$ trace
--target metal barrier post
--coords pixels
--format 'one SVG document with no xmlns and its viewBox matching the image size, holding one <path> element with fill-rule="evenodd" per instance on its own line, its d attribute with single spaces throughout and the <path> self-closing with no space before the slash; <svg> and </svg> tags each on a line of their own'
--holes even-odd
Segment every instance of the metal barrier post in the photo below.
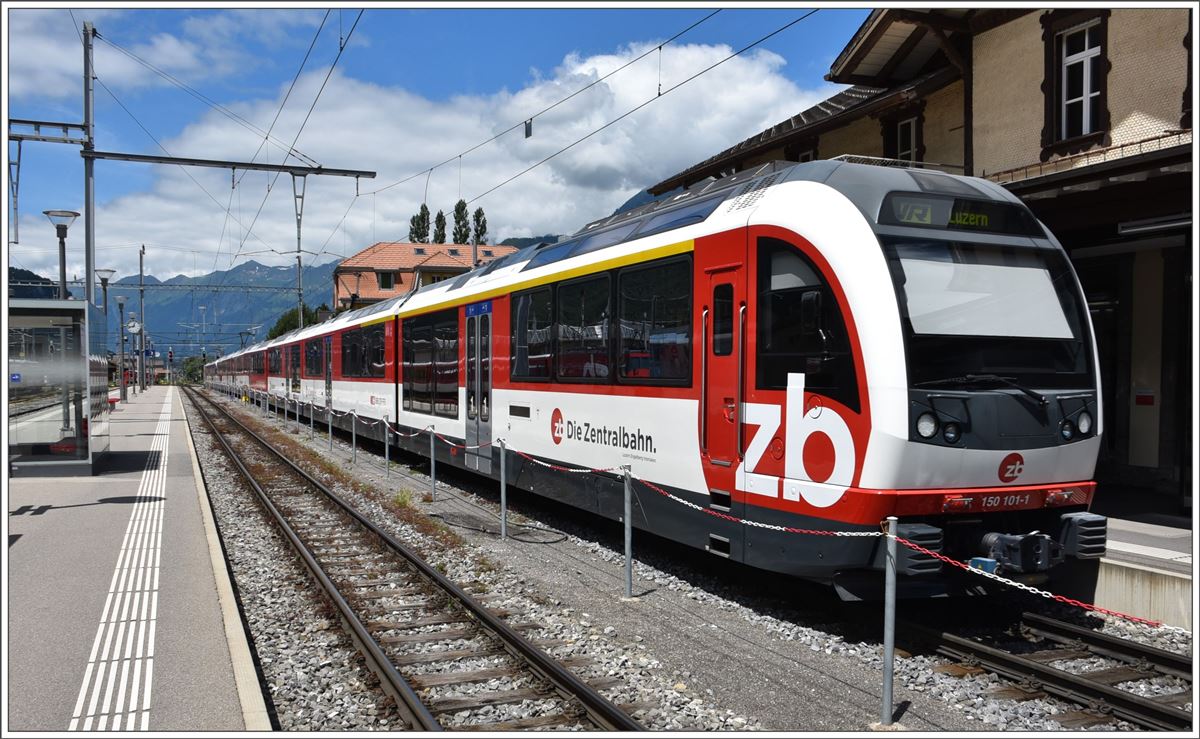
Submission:
<svg viewBox="0 0 1200 739">
<path fill-rule="evenodd" d="M 352 421 L 352 464 L 356 464 L 357 460 L 356 424 L 357 418 L 356 412 L 351 411 Z"/>
<path fill-rule="evenodd" d="M 624 480 L 624 532 L 625 554 L 625 598 L 632 598 L 632 527 L 631 504 L 632 495 L 631 472 L 631 465 L 622 465 Z"/>
<path fill-rule="evenodd" d="M 309 403 L 310 413 L 310 441 L 314 436 L 315 412 L 315 404 L 311 402 Z"/>
<path fill-rule="evenodd" d="M 333 451 L 332 425 L 333 411 L 331 403 L 326 409 L 327 413 L 329 444 L 329 450 Z"/>
<path fill-rule="evenodd" d="M 506 459 L 505 441 L 502 439 L 498 442 L 500 450 L 500 530 L 501 540 L 506 539 L 507 531 L 506 521 L 507 511 Z"/>
<path fill-rule="evenodd" d="M 386 413 L 383 420 L 384 430 L 385 462 L 385 479 L 390 479 L 390 436 L 391 434 L 390 427 Z"/>
<path fill-rule="evenodd" d="M 435 433 L 432 425 L 429 430 L 430 432 L 430 460 L 431 464 L 430 473 L 430 484 L 431 500 L 436 502 L 436 469 L 435 446 Z"/>
<path fill-rule="evenodd" d="M 887 550 L 885 589 L 883 676 L 883 692 L 881 710 L 881 725 L 890 726 L 893 722 L 893 685 L 896 593 L 896 549 L 897 519 L 894 515 L 887 517 Z"/>
</svg>

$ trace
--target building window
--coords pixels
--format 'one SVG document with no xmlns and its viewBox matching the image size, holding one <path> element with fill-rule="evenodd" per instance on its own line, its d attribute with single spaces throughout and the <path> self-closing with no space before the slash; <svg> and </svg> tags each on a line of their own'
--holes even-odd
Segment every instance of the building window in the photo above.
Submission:
<svg viewBox="0 0 1200 739">
<path fill-rule="evenodd" d="M 493 250 L 487 249 L 483 249 L 481 254 L 485 257 L 492 257 L 494 254 Z"/>
<path fill-rule="evenodd" d="M 884 157 L 890 159 L 917 162 L 925 162 L 925 147 L 923 139 L 924 109 L 926 103 L 922 100 L 907 105 L 880 118 Z"/>
<path fill-rule="evenodd" d="M 417 255 L 425 255 L 427 250 L 423 247 L 416 247 L 413 252 Z"/>
<path fill-rule="evenodd" d="M 1105 146 L 1110 120 L 1107 104 L 1107 76 L 1110 66 L 1107 55 L 1107 10 L 1054 10 L 1042 15 L 1045 67 L 1043 85 L 1045 116 L 1042 138 L 1041 160 L 1078 153 L 1097 145 Z"/>
<path fill-rule="evenodd" d="M 379 289 L 384 290 L 392 290 L 395 286 L 396 273 L 389 271 L 381 271 L 376 273 L 378 280 Z"/>
<path fill-rule="evenodd" d="M 456 248 L 450 248 L 448 251 L 449 254 L 453 256 L 459 256 L 460 254 L 460 250 Z"/>
<path fill-rule="evenodd" d="M 916 139 L 917 119 L 914 117 L 899 121 L 896 125 L 896 159 L 911 161 L 916 161 Z"/>
<path fill-rule="evenodd" d="M 1060 78 L 1063 82 L 1060 138 L 1067 139 L 1090 133 L 1099 129 L 1099 85 L 1102 75 L 1099 68 L 1102 61 L 1100 54 L 1099 25 L 1098 19 L 1084 26 L 1059 34 L 1058 44 L 1061 60 Z"/>
<path fill-rule="evenodd" d="M 798 156 L 798 160 L 800 163 L 813 161 L 815 157 L 813 150 L 805 150 L 800 152 Z"/>
</svg>

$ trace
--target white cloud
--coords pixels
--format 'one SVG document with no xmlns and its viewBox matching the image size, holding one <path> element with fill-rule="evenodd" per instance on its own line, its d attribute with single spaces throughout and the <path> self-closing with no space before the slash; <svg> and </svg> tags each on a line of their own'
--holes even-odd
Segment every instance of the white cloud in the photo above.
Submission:
<svg viewBox="0 0 1200 739">
<path fill-rule="evenodd" d="M 470 206 L 486 209 L 491 239 L 572 232 L 590 221 L 608 214 L 635 193 L 817 103 L 837 89 L 803 90 L 780 74 L 783 58 L 762 50 L 737 57 L 669 94 Z M 375 170 L 379 177 L 359 183 L 364 194 L 424 170 L 495 135 L 647 50 L 637 43 L 609 54 L 590 57 L 567 56 L 553 72 L 535 74 L 523 89 L 432 101 L 404 89 L 333 75 L 296 146 L 328 167 Z M 252 258 L 273 266 L 294 264 L 295 226 L 289 177 L 280 176 L 243 247 L 238 245 L 264 197 L 269 175 L 251 172 L 232 195 L 231 219 L 177 167 L 158 167 L 152 188 L 99 204 L 97 216 L 98 245 L 148 243 L 147 270 L 160 277 L 229 268 L 232 254 L 274 249 L 286 254 L 254 254 Z M 461 195 L 469 200 L 656 95 L 659 82 L 658 55 L 651 55 L 534 121 L 533 138 L 526 139 L 520 127 L 461 158 Z M 304 249 L 330 255 L 353 254 L 376 240 L 403 240 L 427 188 L 424 173 L 402 185 L 356 199 L 353 179 L 309 176 L 303 223 Z M 239 160 L 253 155 L 262 138 L 212 111 L 163 144 L 176 156 Z M 662 51 L 663 91 L 732 53 L 725 46 L 672 45 Z M 277 138 L 291 141 L 324 77 L 324 70 L 302 76 L 275 128 Z M 428 204 L 433 213 L 444 209 L 449 220 L 459 193 L 460 164 L 457 158 L 428 177 Z M 272 97 L 227 106 L 266 130 L 291 79 Z M 230 177 L 226 171 L 194 168 L 188 172 L 223 205 L 231 200 Z M 137 274 L 137 249 L 101 251 L 104 262 L 124 275 Z M 22 252 L 13 251 L 23 265 L 49 275 L 56 270 L 54 250 Z M 162 42 L 158 52 L 188 64 L 195 50 Z M 22 230 L 43 239 L 41 216 L 22 213 Z M 272 147 L 258 158 L 278 163 L 282 154 Z M 215 36 L 232 32 L 214 21 L 207 32 Z M 110 176 L 113 165 L 98 166 L 98 177 Z M 69 271 L 82 272 L 81 260 L 74 260 Z M 337 227 L 352 200 L 350 215 Z M 72 243 L 83 235 L 73 228 Z"/>
</svg>

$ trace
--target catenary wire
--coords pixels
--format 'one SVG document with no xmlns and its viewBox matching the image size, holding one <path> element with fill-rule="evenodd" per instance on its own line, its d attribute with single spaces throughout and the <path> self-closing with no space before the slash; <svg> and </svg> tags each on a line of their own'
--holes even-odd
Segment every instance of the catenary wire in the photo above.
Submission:
<svg viewBox="0 0 1200 739">
<path fill-rule="evenodd" d="M 494 136 L 471 147 L 429 168 L 422 170 L 402 179 L 364 194 L 375 194 L 390 189 L 445 165 L 492 142 L 522 126 L 526 121 L 530 121 L 546 113 L 600 83 L 666 45 L 715 16 L 722 9 L 718 9 L 684 29 L 665 41 L 619 67 L 539 111 L 510 126 Z"/>
<path fill-rule="evenodd" d="M 468 204 L 473 203 L 500 188 L 508 184 L 550 160 L 650 104 L 735 57 L 756 46 L 816 13 L 820 9 L 814 9 L 790 22 L 671 87 L 578 139 L 498 184 L 471 199 Z"/>
</svg>

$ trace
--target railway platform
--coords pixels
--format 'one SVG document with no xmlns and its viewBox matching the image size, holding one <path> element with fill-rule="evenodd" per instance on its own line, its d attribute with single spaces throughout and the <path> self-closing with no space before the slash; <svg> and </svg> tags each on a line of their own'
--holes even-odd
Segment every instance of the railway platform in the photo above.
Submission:
<svg viewBox="0 0 1200 739">
<path fill-rule="evenodd" d="M 271 730 L 271 726 L 215 529 L 178 389 L 159 385 L 117 404 L 111 416 L 111 451 L 94 476 L 11 478 L 8 505 L 8 698 L 5 730 L 38 732 L 140 730 L 161 732 Z"/>
</svg>

